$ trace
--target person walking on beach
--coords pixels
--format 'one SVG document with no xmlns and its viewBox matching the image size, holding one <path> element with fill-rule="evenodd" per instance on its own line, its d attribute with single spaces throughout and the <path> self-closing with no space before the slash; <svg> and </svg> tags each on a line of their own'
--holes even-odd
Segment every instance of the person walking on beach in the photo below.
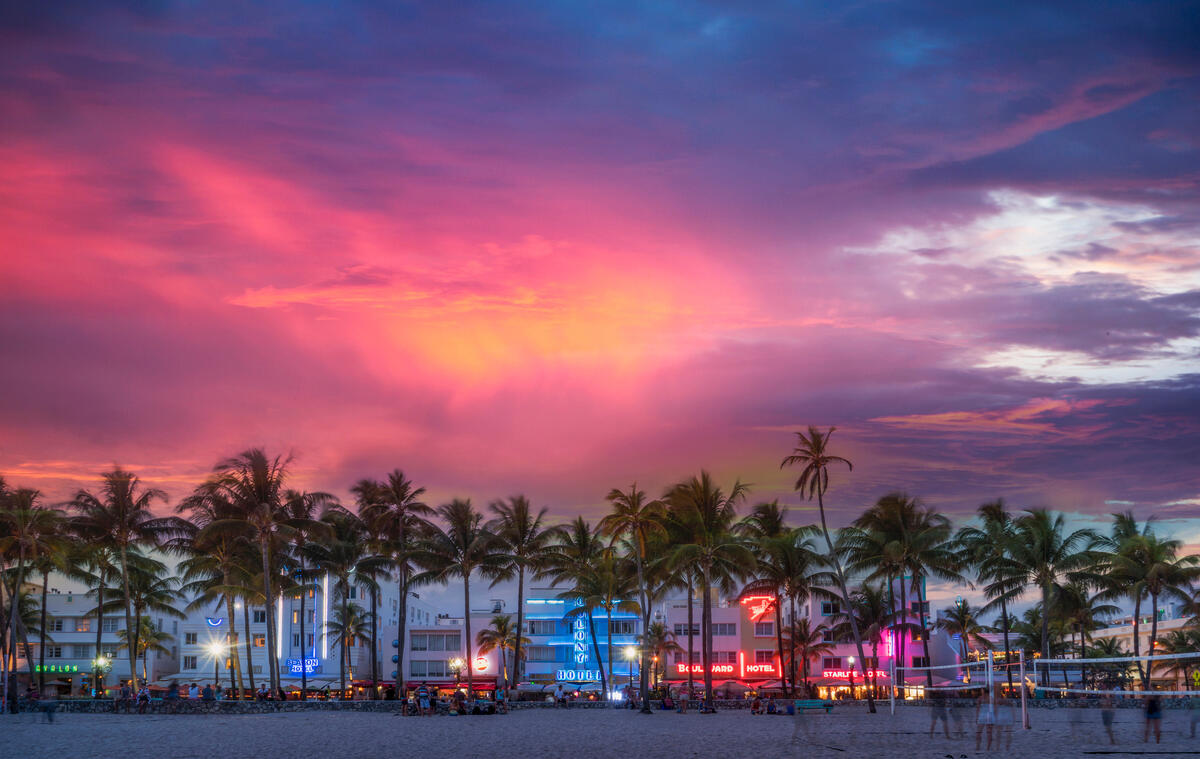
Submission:
<svg viewBox="0 0 1200 759">
<path fill-rule="evenodd" d="M 951 739 L 949 727 L 949 710 L 944 696 L 934 693 L 930 695 L 931 706 L 930 709 L 931 719 L 931 723 L 929 731 L 929 739 L 933 739 L 937 723 L 941 721 L 944 734 L 946 739 Z"/>
<path fill-rule="evenodd" d="M 1197 723 L 1200 722 L 1200 698 L 1193 696 L 1188 699 L 1188 706 L 1190 721 L 1190 737 L 1194 739 L 1196 736 Z"/>
<path fill-rule="evenodd" d="M 170 713 L 177 713 L 180 700 L 180 689 L 177 682 L 172 681 L 168 687 L 167 691 L 164 697 L 164 705 Z"/>
<path fill-rule="evenodd" d="M 1144 742 L 1148 742 L 1151 732 L 1154 732 L 1156 743 L 1161 743 L 1162 709 L 1162 704 L 1160 695 L 1152 694 L 1146 698 L 1145 709 L 1145 721 Z"/>
<path fill-rule="evenodd" d="M 44 722 L 52 724 L 55 722 L 55 716 L 58 707 L 57 692 L 56 688 L 52 687 L 43 695 L 42 702 L 42 708 L 44 716 Z"/>
<path fill-rule="evenodd" d="M 1113 724 L 1115 715 L 1114 700 L 1111 692 L 1107 692 L 1102 698 L 1100 711 L 1102 724 L 1110 741 L 1110 745 L 1116 744 L 1113 728 Z"/>
<path fill-rule="evenodd" d="M 993 737 L 994 715 L 992 704 L 990 703 L 988 691 L 984 689 L 979 691 L 976 707 L 976 750 L 980 750 L 981 739 L 985 730 L 987 735 L 986 750 L 991 751 Z"/>
<path fill-rule="evenodd" d="M 416 693 L 418 704 L 418 716 L 425 716 L 432 713 L 431 708 L 431 701 L 429 688 L 425 682 L 422 682 L 418 688 Z"/>
<path fill-rule="evenodd" d="M 1002 740 L 1004 741 L 1006 750 L 1011 749 L 1012 739 L 1014 728 L 1014 709 L 1011 701 L 1000 686 L 996 686 L 993 709 L 994 729 L 998 749 Z"/>
</svg>

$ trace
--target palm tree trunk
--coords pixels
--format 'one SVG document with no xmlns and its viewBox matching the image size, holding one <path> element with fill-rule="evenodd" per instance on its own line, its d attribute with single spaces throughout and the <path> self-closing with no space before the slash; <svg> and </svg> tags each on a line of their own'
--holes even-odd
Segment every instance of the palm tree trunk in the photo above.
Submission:
<svg viewBox="0 0 1200 759">
<path fill-rule="evenodd" d="M 98 575 L 97 597 L 96 632 L 96 643 L 94 660 L 101 656 L 104 600 L 104 573 L 102 569 Z M 100 698 L 104 690 L 104 673 L 98 666 L 93 673 L 95 697 Z"/>
<path fill-rule="evenodd" d="M 606 650 L 609 675 L 609 680 L 615 683 L 614 665 L 612 655 L 612 609 L 606 609 Z M 610 699 L 609 691 L 606 689 L 604 695 L 604 700 L 607 701 Z"/>
<path fill-rule="evenodd" d="M 341 647 L 340 656 L 341 660 L 340 669 L 341 700 L 346 700 L 346 670 L 350 665 L 350 656 L 349 649 L 352 639 L 348 633 L 349 615 L 349 587 L 347 587 L 342 594 L 343 615 L 342 620 L 343 629 L 339 637 Z"/>
<path fill-rule="evenodd" d="M 796 599 L 794 594 L 789 594 L 789 610 L 790 624 L 794 632 L 796 623 L 795 603 Z M 796 678 L 796 663 L 794 647 L 790 657 L 790 677 L 794 685 Z"/>
<path fill-rule="evenodd" d="M 273 594 L 270 579 L 269 543 L 265 538 L 261 543 L 261 553 L 264 578 L 264 602 L 265 618 L 267 625 L 266 639 L 267 647 L 267 659 L 269 666 L 268 678 L 273 695 L 277 695 L 279 684 L 276 672 L 275 637 L 275 629 L 273 603 Z"/>
<path fill-rule="evenodd" d="M 1148 645 L 1148 655 L 1154 655 L 1155 653 L 1158 624 L 1157 605 L 1158 593 L 1151 593 L 1152 609 L 1151 633 Z M 1154 662 L 1149 660 L 1146 664 L 1146 677 L 1144 683 L 1144 688 L 1149 691 L 1153 673 Z"/>
<path fill-rule="evenodd" d="M 370 588 L 371 598 L 371 667 L 372 681 L 371 700 L 376 699 L 378 694 L 378 643 L 377 620 L 378 611 L 377 606 L 377 594 L 375 588 Z"/>
<path fill-rule="evenodd" d="M 1048 583 L 1043 583 L 1041 589 L 1042 603 L 1041 626 L 1041 633 L 1042 655 L 1045 660 L 1050 659 L 1050 652 L 1049 629 L 1048 625 L 1050 612 L 1049 600 L 1050 592 L 1050 588 Z M 1049 685 L 1049 666 L 1046 666 L 1044 676 L 1044 685 Z"/>
<path fill-rule="evenodd" d="M 706 708 L 710 713 L 713 709 L 711 645 L 711 605 L 710 586 L 711 580 L 708 567 L 702 567 L 702 586 L 703 598 L 702 603 L 701 626 L 702 661 L 704 672 L 705 695 L 704 702 Z"/>
<path fill-rule="evenodd" d="M 932 665 L 929 644 L 929 640 L 930 636 L 925 624 L 925 614 L 924 585 L 923 578 L 917 578 L 916 583 L 919 609 L 918 618 L 921 627 L 923 643 L 923 653 L 928 665 Z M 932 670 L 926 669 L 927 688 L 932 689 Z"/>
<path fill-rule="evenodd" d="M 466 571 L 464 575 L 464 625 L 466 638 L 465 645 L 466 658 L 464 665 L 467 669 L 468 699 L 473 698 L 473 664 L 471 632 L 469 584 L 470 571 Z M 603 677 L 603 668 L 601 671 Z"/>
<path fill-rule="evenodd" d="M 134 609 L 134 618 L 135 622 L 131 645 L 135 652 L 140 652 L 141 646 L 141 622 L 143 606 L 139 603 L 135 602 Z M 130 673 L 133 681 L 132 685 L 135 693 L 138 687 L 136 669 Z"/>
<path fill-rule="evenodd" d="M 638 583 L 641 601 L 641 613 L 642 619 L 641 632 L 644 641 L 648 632 L 651 616 L 649 590 L 644 579 L 644 565 L 645 543 L 639 530 L 638 535 L 638 552 L 635 557 Z M 644 714 L 653 714 L 649 704 L 649 662 L 650 654 L 648 646 L 642 644 L 640 648 L 639 667 L 639 691 L 642 704 L 640 712 Z"/>
<path fill-rule="evenodd" d="M 835 575 L 842 597 L 843 607 L 849 615 L 850 624 L 860 662 L 865 657 L 860 633 L 855 615 L 851 613 L 852 608 L 840 559 L 837 555 L 833 545 L 827 525 L 826 517 L 823 505 L 823 489 L 818 487 L 817 492 L 822 530 L 828 548 L 830 560 L 834 563 Z M 876 710 L 873 696 L 868 693 L 868 704 L 869 712 L 875 714 Z"/>
<path fill-rule="evenodd" d="M 901 633 L 898 641 L 900 665 L 897 669 L 901 698 L 906 695 L 906 679 L 904 669 L 907 664 L 907 644 L 910 634 L 907 622 L 908 611 L 907 596 L 907 586 L 902 570 L 900 577 L 901 627 Z"/>
<path fill-rule="evenodd" d="M 230 658 L 233 668 L 233 673 L 236 678 L 236 698 L 242 698 L 244 687 L 243 676 L 240 661 L 240 653 L 238 649 L 238 636 L 236 630 L 236 618 L 233 597 L 226 591 L 225 598 L 228 623 L 227 643 L 230 653 Z M 229 587 L 227 576 L 226 581 L 226 587 Z"/>
<path fill-rule="evenodd" d="M 687 664 L 688 682 L 688 691 L 686 697 L 690 701 L 694 688 L 694 680 L 692 668 L 694 661 L 694 621 L 693 610 L 694 606 L 693 599 L 693 578 L 690 570 L 688 570 L 687 577 L 688 609 L 687 619 L 688 621 L 688 660 Z"/>
<path fill-rule="evenodd" d="M 253 650 L 252 646 L 253 638 L 251 630 L 250 613 L 250 599 L 247 595 L 243 605 L 243 616 L 246 639 L 245 643 L 247 656 L 248 666 L 249 685 L 252 692 L 255 690 L 254 667 L 252 654 Z"/>
<path fill-rule="evenodd" d="M 1009 691 L 1011 692 L 1013 687 L 1012 672 L 1010 654 L 1011 649 L 1009 639 L 1009 620 L 1007 612 L 1007 606 L 1005 598 L 1002 595 L 1001 600 L 1003 641 L 1005 650 L 1005 659 L 1006 673 Z"/>
<path fill-rule="evenodd" d="M 46 608 L 48 593 L 48 571 L 44 571 L 41 593 L 40 623 L 39 638 L 39 657 L 38 686 L 39 692 L 43 692 L 45 688 L 44 682 L 45 666 L 45 648 L 46 642 L 47 612 Z"/>
<path fill-rule="evenodd" d="M 1142 598 L 1141 591 L 1137 590 L 1134 595 L 1135 597 L 1135 602 L 1133 624 L 1133 652 L 1135 657 L 1140 656 L 1140 611 Z M 1147 678 L 1140 659 L 1136 659 L 1135 663 L 1139 676 L 1145 688 L 1147 684 Z"/>
<path fill-rule="evenodd" d="M 789 696 L 788 682 L 789 678 L 785 674 L 785 666 L 782 637 L 782 615 L 781 610 L 780 595 L 777 588 L 775 603 L 775 624 L 777 641 L 777 655 L 779 659 L 779 672 L 785 697 Z M 794 676 L 790 678 L 794 684 Z"/>
<path fill-rule="evenodd" d="M 303 588 L 305 584 L 305 568 L 302 554 L 299 560 L 299 566 L 302 589 L 300 595 L 299 633 L 300 637 L 301 661 L 301 687 L 300 700 L 307 701 L 307 660 L 309 656 L 306 634 L 306 603 L 307 589 Z"/>
<path fill-rule="evenodd" d="M 524 618 L 523 612 L 524 598 L 524 585 L 525 571 L 524 564 L 518 564 L 518 592 L 517 615 L 517 632 L 513 650 L 513 669 L 510 680 L 507 672 L 505 678 L 506 686 L 515 688 L 520 677 L 520 657 Z"/>
<path fill-rule="evenodd" d="M 126 642 L 128 646 L 130 677 L 136 681 L 136 651 L 134 645 L 136 636 L 131 615 L 131 601 L 128 577 L 127 558 L 127 546 L 122 543 L 120 552 L 121 558 L 121 569 L 124 599 L 124 608 L 126 623 Z"/>
<path fill-rule="evenodd" d="M 395 681 L 397 698 L 404 701 L 405 693 L 403 683 L 406 677 L 403 666 L 404 662 L 404 653 L 406 645 L 408 576 L 408 567 L 407 558 L 402 556 L 399 565 L 399 612 L 397 638 L 397 665 Z M 399 543 L 403 547 L 404 539 L 402 535 Z"/>
</svg>

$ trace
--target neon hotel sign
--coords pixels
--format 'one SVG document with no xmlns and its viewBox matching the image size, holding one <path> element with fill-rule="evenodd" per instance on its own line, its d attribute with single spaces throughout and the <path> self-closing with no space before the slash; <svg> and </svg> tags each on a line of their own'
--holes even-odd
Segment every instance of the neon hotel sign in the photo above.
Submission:
<svg viewBox="0 0 1200 759">
<path fill-rule="evenodd" d="M 859 678 L 871 679 L 872 677 L 885 679 L 889 677 L 888 671 L 879 669 L 862 671 L 856 670 L 832 669 L 828 669 L 822 671 L 822 676 L 826 678 L 845 679 L 849 679 L 851 672 Z"/>
<path fill-rule="evenodd" d="M 738 663 L 717 663 L 712 665 L 711 670 L 714 675 L 720 675 L 735 676 L 740 678 L 751 677 L 771 677 L 780 676 L 775 663 L 746 663 L 744 651 L 738 651 Z M 691 664 L 682 663 L 676 665 L 676 672 L 681 675 L 692 674 L 704 674 L 704 668 L 702 664 Z"/>
</svg>

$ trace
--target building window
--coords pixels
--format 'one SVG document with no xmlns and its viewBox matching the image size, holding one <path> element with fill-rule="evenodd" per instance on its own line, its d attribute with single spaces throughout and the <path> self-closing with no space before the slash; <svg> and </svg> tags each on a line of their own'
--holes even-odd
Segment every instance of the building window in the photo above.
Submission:
<svg viewBox="0 0 1200 759">
<path fill-rule="evenodd" d="M 912 667 L 929 667 L 929 658 L 922 656 L 913 656 L 912 659 Z"/>
<path fill-rule="evenodd" d="M 90 659 L 92 655 L 92 647 L 89 645 L 74 645 L 72 648 L 72 658 L 79 659 Z"/>
<path fill-rule="evenodd" d="M 544 636 L 550 636 L 555 634 L 557 630 L 557 623 L 554 621 L 542 621 L 531 621 L 529 625 L 529 632 L 531 635 Z"/>
<path fill-rule="evenodd" d="M 256 634 L 253 638 L 253 646 L 257 648 L 265 647 L 266 643 L 266 635 Z"/>
<path fill-rule="evenodd" d="M 754 637 L 771 637 L 775 635 L 774 622 L 756 622 L 754 626 Z"/>
<path fill-rule="evenodd" d="M 923 630 L 915 629 L 912 632 L 912 642 L 923 642 L 925 639 Z"/>
<path fill-rule="evenodd" d="M 828 643 L 832 643 L 836 642 L 833 630 L 827 628 L 822 631 L 822 641 Z"/>
<path fill-rule="evenodd" d="M 109 633 L 116 632 L 118 628 L 118 618 L 113 617 L 102 618 L 101 625 L 101 629 L 102 633 Z"/>
<path fill-rule="evenodd" d="M 550 646 L 528 646 L 526 650 L 526 657 L 527 661 L 540 662 L 551 662 L 558 661 L 557 653 L 555 648 Z"/>
<path fill-rule="evenodd" d="M 614 620 L 610 622 L 611 633 L 616 634 L 629 635 L 634 634 L 634 622 L 630 621 Z"/>
<path fill-rule="evenodd" d="M 774 662 L 775 652 L 773 649 L 761 650 L 755 650 L 755 664 L 770 664 Z"/>
<path fill-rule="evenodd" d="M 714 651 L 712 654 L 712 662 L 715 664 L 733 664 L 737 663 L 737 652 L 733 651 Z"/>
<path fill-rule="evenodd" d="M 77 618 L 75 625 L 75 632 L 87 632 L 91 631 L 91 620 L 87 618 Z"/>
<path fill-rule="evenodd" d="M 410 663 L 410 676 L 415 677 L 426 677 L 427 675 L 426 661 L 411 660 Z"/>
<path fill-rule="evenodd" d="M 299 610 L 293 610 L 292 615 L 292 624 L 299 624 L 300 614 Z"/>
<path fill-rule="evenodd" d="M 296 648 L 300 647 L 300 633 L 293 633 L 292 640 L 292 647 Z"/>
<path fill-rule="evenodd" d="M 46 658 L 62 658 L 62 654 L 63 650 L 62 646 L 56 645 L 48 645 L 45 650 L 46 654 Z"/>
<path fill-rule="evenodd" d="M 266 609 L 254 609 L 252 612 L 252 623 L 259 624 L 266 623 Z"/>
<path fill-rule="evenodd" d="M 836 601 L 823 601 L 821 605 L 821 616 L 833 616 L 840 613 L 840 604 Z"/>
<path fill-rule="evenodd" d="M 62 632 L 64 629 L 64 620 L 61 618 L 51 618 L 48 623 L 48 631 L 53 632 Z"/>
<path fill-rule="evenodd" d="M 349 599 L 353 600 L 357 599 L 358 594 L 357 591 L 357 586 L 351 585 L 349 589 L 349 596 L 348 594 Z"/>
<path fill-rule="evenodd" d="M 714 623 L 711 625 L 712 629 L 712 634 L 715 636 L 733 636 L 737 635 L 737 627 L 736 623 Z"/>
<path fill-rule="evenodd" d="M 424 651 L 428 650 L 428 636 L 425 634 L 412 634 L 410 640 L 410 650 L 415 651 Z"/>
<path fill-rule="evenodd" d="M 257 664 L 252 667 L 253 673 L 257 674 L 261 674 L 263 670 L 262 669 L 263 665 Z"/>
<path fill-rule="evenodd" d="M 196 645 L 198 641 L 198 633 L 194 632 L 186 632 L 184 635 L 184 641 L 185 645 Z"/>
<path fill-rule="evenodd" d="M 830 670 L 837 670 L 842 668 L 842 661 L 841 657 L 824 657 L 822 663 L 823 669 Z"/>
<path fill-rule="evenodd" d="M 198 657 L 194 655 L 185 655 L 183 658 L 183 669 L 192 670 L 197 669 Z"/>
<path fill-rule="evenodd" d="M 676 636 L 684 636 L 688 635 L 688 627 L 686 623 L 682 624 L 674 624 L 674 632 Z M 693 623 L 691 630 L 693 635 L 700 635 L 700 623 Z"/>
</svg>

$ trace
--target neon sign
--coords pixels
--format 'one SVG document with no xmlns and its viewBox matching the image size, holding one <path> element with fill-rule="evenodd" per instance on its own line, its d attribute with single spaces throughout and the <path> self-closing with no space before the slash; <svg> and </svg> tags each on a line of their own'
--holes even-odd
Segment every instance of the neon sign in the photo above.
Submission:
<svg viewBox="0 0 1200 759">
<path fill-rule="evenodd" d="M 704 668 L 702 664 L 697 664 L 689 665 L 685 663 L 676 665 L 677 671 L 682 674 L 686 674 L 690 671 L 693 674 L 704 674 Z M 731 675 L 735 674 L 736 668 L 734 664 L 712 664 L 712 670 L 713 674 L 724 674 Z"/>
<path fill-rule="evenodd" d="M 39 665 L 35 665 L 35 672 L 56 673 L 72 673 L 79 672 L 79 665 Z"/>
<path fill-rule="evenodd" d="M 888 678 L 888 673 L 886 670 L 876 669 L 863 671 L 853 670 L 823 670 L 822 676 L 827 678 L 842 679 L 849 679 L 852 672 L 861 678 Z"/>
<path fill-rule="evenodd" d="M 304 659 L 286 659 L 284 663 L 290 673 L 298 675 L 302 673 L 302 665 L 303 667 L 303 674 L 309 675 L 321 672 L 321 660 L 317 658 L 306 658 Z"/>
<path fill-rule="evenodd" d="M 774 677 L 779 675 L 779 669 L 775 661 L 768 663 L 746 663 L 745 651 L 738 651 L 737 663 L 714 663 L 711 668 L 713 675 L 737 676 L 741 678 L 754 677 Z M 674 665 L 676 672 L 681 675 L 692 674 L 704 674 L 705 670 L 703 664 L 693 664 L 682 663 Z"/>
<path fill-rule="evenodd" d="M 486 670 L 489 665 L 489 661 L 487 657 L 480 656 L 476 658 L 474 662 L 476 670 L 481 671 Z"/>
<path fill-rule="evenodd" d="M 774 596 L 748 596 L 740 599 L 740 604 L 749 608 L 747 610 L 751 621 L 756 622 L 773 610 L 775 605 L 776 600 Z"/>
<path fill-rule="evenodd" d="M 599 670 L 583 669 L 559 669 L 556 673 L 556 680 L 560 681 L 575 682 L 587 681 L 588 682 L 600 681 L 600 675 Z"/>
<path fill-rule="evenodd" d="M 209 627 L 219 627 L 223 622 L 225 618 L 220 618 L 206 617 L 205 620 Z"/>
</svg>

